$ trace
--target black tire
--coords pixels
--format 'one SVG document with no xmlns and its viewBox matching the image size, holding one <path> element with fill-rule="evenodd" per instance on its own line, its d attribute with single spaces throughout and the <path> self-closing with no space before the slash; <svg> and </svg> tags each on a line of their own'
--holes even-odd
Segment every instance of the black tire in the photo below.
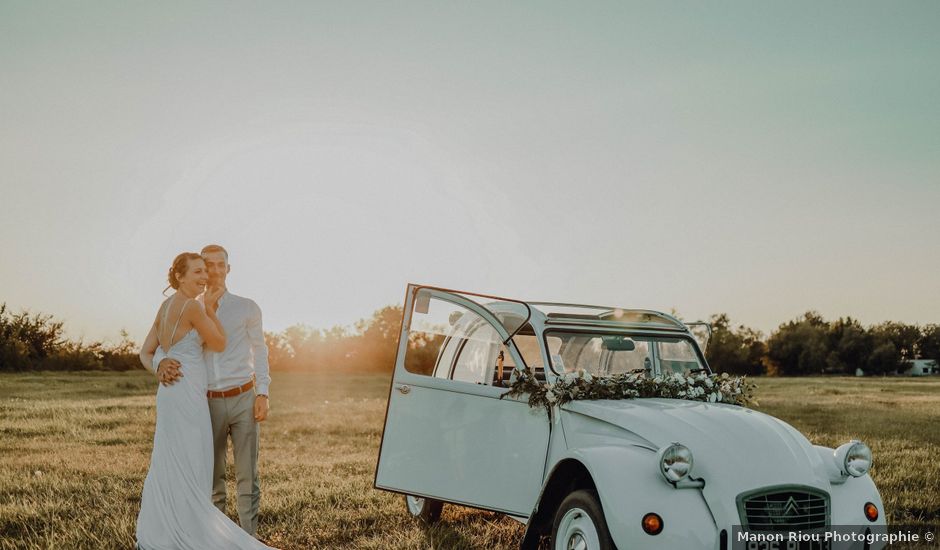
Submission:
<svg viewBox="0 0 940 550">
<path fill-rule="evenodd" d="M 586 550 L 617 550 L 610 535 L 603 512 L 597 497 L 589 490 L 578 490 L 569 494 L 562 502 L 556 511 L 552 526 L 551 543 L 551 549 L 568 549 L 570 543 L 578 537 L 588 543 Z M 583 528 L 592 525 L 598 542 L 594 543 L 589 532 L 590 528 Z M 560 528 L 564 529 L 566 533 L 559 533 Z M 558 540 L 560 536 L 569 540 Z M 561 526 L 564 519 L 565 525 Z"/>
<path fill-rule="evenodd" d="M 443 503 L 437 500 L 409 495 L 405 495 L 405 501 L 406 509 L 411 516 L 419 520 L 429 524 L 436 523 L 440 519 Z"/>
</svg>

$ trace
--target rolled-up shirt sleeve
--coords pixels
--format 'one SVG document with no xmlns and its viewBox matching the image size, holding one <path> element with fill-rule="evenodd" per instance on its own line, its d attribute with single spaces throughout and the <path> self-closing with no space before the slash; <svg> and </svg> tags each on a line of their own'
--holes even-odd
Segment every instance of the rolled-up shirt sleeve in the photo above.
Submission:
<svg viewBox="0 0 940 550">
<path fill-rule="evenodd" d="M 254 367 L 255 375 L 255 381 L 258 394 L 268 395 L 270 380 L 270 372 L 268 358 L 268 350 L 264 339 L 264 335 L 262 325 L 262 313 L 260 308 L 256 303 L 252 301 L 251 308 L 247 324 L 247 330 Z"/>
</svg>

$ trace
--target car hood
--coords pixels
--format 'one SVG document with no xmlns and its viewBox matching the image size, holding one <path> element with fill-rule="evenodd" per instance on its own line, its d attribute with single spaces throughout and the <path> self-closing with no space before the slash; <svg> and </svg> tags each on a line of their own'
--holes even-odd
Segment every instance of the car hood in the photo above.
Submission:
<svg viewBox="0 0 940 550">
<path fill-rule="evenodd" d="M 791 426 L 771 416 L 739 406 L 670 399 L 637 399 L 601 401 L 573 401 L 562 407 L 567 413 L 616 426 L 621 429 L 624 439 L 644 447 L 643 440 L 658 449 L 677 441 L 692 450 L 694 461 L 692 477 L 706 480 L 702 491 L 718 524 L 730 525 L 739 524 L 736 497 L 746 491 L 776 485 L 806 485 L 829 492 L 830 484 L 822 460 L 809 441 Z M 650 475 L 658 475 L 655 465 L 650 466 Z"/>
</svg>

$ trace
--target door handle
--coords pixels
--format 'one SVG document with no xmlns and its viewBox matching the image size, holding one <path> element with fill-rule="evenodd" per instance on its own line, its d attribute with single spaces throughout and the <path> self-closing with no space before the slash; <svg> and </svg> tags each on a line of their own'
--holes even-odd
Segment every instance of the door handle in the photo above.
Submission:
<svg viewBox="0 0 940 550">
<path fill-rule="evenodd" d="M 410 386 L 406 385 L 401 385 L 396 386 L 397 390 L 404 395 L 407 395 L 411 390 Z"/>
</svg>

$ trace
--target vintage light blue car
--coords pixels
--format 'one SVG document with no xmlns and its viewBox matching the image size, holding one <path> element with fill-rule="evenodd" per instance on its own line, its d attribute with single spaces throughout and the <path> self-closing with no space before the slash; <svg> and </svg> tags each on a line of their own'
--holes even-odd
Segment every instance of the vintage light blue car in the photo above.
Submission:
<svg viewBox="0 0 940 550">
<path fill-rule="evenodd" d="M 835 525 L 852 525 L 866 531 L 885 527 L 882 500 L 869 475 L 872 451 L 856 440 L 834 449 L 815 446 L 788 424 L 746 407 L 681 399 L 576 400 L 547 408 L 530 406 L 524 398 L 503 398 L 518 367 L 551 384 L 571 372 L 586 372 L 595 378 L 635 372 L 652 377 L 710 372 L 692 329 L 670 315 L 644 310 L 548 303 L 532 303 L 410 284 L 406 293 L 401 334 L 374 483 L 376 488 L 404 494 L 407 510 L 417 518 L 435 522 L 445 502 L 503 513 L 527 525 L 522 547 L 535 548 L 549 540 L 552 548 L 589 550 L 694 549 L 722 550 L 741 547 L 732 534 L 743 529 L 752 534 L 829 528 Z M 796 547 L 770 541 L 742 547 L 767 549 Z"/>
</svg>

